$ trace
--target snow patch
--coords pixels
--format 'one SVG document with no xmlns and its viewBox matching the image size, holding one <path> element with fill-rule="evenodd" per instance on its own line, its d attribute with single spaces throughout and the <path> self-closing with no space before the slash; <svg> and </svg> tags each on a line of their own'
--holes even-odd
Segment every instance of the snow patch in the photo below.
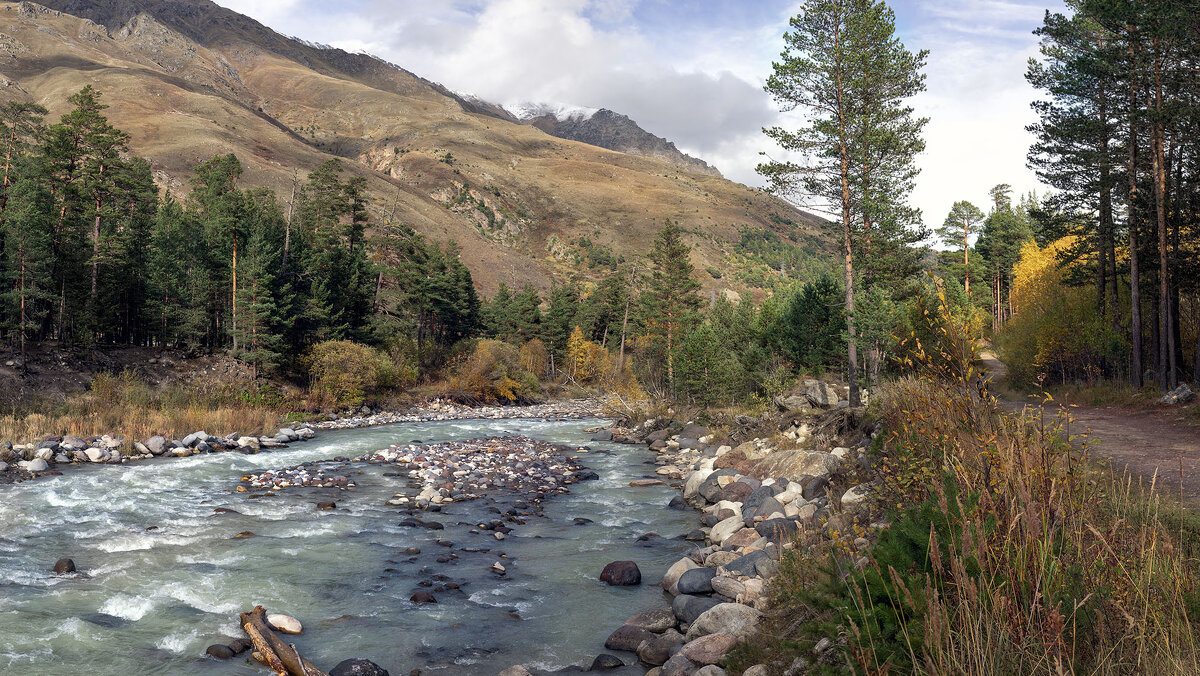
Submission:
<svg viewBox="0 0 1200 676">
<path fill-rule="evenodd" d="M 505 104 L 503 108 L 519 120 L 527 120 L 552 114 L 559 122 L 569 120 L 582 121 L 591 119 L 600 109 L 581 106 L 576 106 L 564 104 L 544 103 L 523 102 Z"/>
</svg>

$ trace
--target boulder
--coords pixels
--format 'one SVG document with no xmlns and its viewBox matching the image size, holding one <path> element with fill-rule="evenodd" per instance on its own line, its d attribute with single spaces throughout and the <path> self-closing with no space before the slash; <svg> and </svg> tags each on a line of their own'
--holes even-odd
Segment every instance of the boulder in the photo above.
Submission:
<svg viewBox="0 0 1200 676">
<path fill-rule="evenodd" d="M 738 639 L 731 635 L 723 633 L 711 633 L 687 642 L 681 649 L 682 654 L 692 662 L 702 665 L 715 665 L 737 644 Z"/>
<path fill-rule="evenodd" d="M 53 565 L 53 572 L 58 575 L 72 574 L 76 572 L 76 567 L 74 561 L 69 558 L 61 558 Z"/>
<path fill-rule="evenodd" d="M 767 666 L 762 664 L 755 665 L 748 668 L 743 672 L 742 676 L 770 676 L 770 672 Z"/>
<path fill-rule="evenodd" d="M 604 644 L 606 649 L 633 652 L 644 642 L 656 638 L 656 634 L 641 628 L 629 625 L 622 625 L 609 635 Z"/>
<path fill-rule="evenodd" d="M 710 435 L 709 429 L 703 426 L 696 424 L 687 424 L 679 433 L 679 437 L 687 437 L 697 439 Z"/>
<path fill-rule="evenodd" d="M 26 461 L 21 461 L 17 463 L 20 468 L 31 473 L 43 472 L 48 470 L 49 466 L 46 460 L 39 458 Z"/>
<path fill-rule="evenodd" d="M 8 470 L 9 466 L 9 463 L 2 461 L 0 461 L 0 472 L 4 472 Z"/>
<path fill-rule="evenodd" d="M 810 501 L 825 497 L 827 488 L 829 487 L 829 480 L 824 476 L 811 476 L 806 478 L 801 482 L 802 490 L 802 497 L 806 500 Z"/>
<path fill-rule="evenodd" d="M 533 676 L 532 672 L 522 665 L 515 665 L 499 672 L 498 676 Z"/>
<path fill-rule="evenodd" d="M 746 588 L 744 584 L 730 577 L 714 577 L 711 583 L 714 592 L 727 598 L 735 600 L 746 592 Z"/>
<path fill-rule="evenodd" d="M 773 401 L 778 408 L 784 412 L 807 413 L 812 410 L 812 405 L 807 397 L 802 393 L 776 396 Z"/>
<path fill-rule="evenodd" d="M 672 604 L 672 610 L 681 623 L 690 624 L 710 609 L 723 603 L 721 600 L 708 597 L 704 597 L 681 594 L 675 598 Z"/>
<path fill-rule="evenodd" d="M 747 483 L 740 480 L 729 484 L 719 491 L 718 496 L 720 501 L 737 502 L 744 502 L 756 489 Z"/>
<path fill-rule="evenodd" d="M 605 566 L 600 576 L 600 581 L 604 582 L 611 586 L 632 586 L 641 584 L 641 575 L 640 570 L 635 562 L 631 561 L 614 561 Z"/>
<path fill-rule="evenodd" d="M 437 600 L 431 592 L 424 590 L 419 590 L 410 597 L 411 602 L 419 604 L 436 604 Z"/>
<path fill-rule="evenodd" d="M 248 437 L 244 436 L 238 438 L 237 442 L 236 442 L 239 448 L 255 450 L 256 451 L 260 449 L 261 444 L 257 437 Z"/>
<path fill-rule="evenodd" d="M 209 646 L 205 651 L 206 654 L 218 659 L 231 659 L 236 655 L 230 646 L 222 644 L 215 644 Z"/>
<path fill-rule="evenodd" d="M 671 610 L 663 608 L 647 610 L 639 613 L 626 620 L 625 624 L 641 628 L 654 633 L 658 633 L 663 632 L 674 627 L 676 623 L 676 619 Z"/>
<path fill-rule="evenodd" d="M 693 676 L 728 676 L 728 673 L 720 667 L 715 665 L 706 665 L 695 671 Z"/>
<path fill-rule="evenodd" d="M 687 501 L 680 495 L 676 494 L 669 500 L 667 507 L 670 509 L 682 511 L 688 509 Z"/>
<path fill-rule="evenodd" d="M 779 543 L 787 541 L 794 537 L 799 531 L 799 526 L 798 522 L 792 519 L 784 518 L 776 518 L 763 521 L 756 526 L 756 532 L 772 542 Z"/>
<path fill-rule="evenodd" d="M 61 449 L 69 451 L 78 451 L 86 449 L 88 447 L 88 443 L 79 437 L 69 435 L 64 437 L 60 445 Z"/>
<path fill-rule="evenodd" d="M 189 448 L 193 448 L 201 442 L 207 440 L 208 434 L 203 431 L 198 431 L 184 437 L 182 441 L 182 445 Z"/>
<path fill-rule="evenodd" d="M 685 642 L 683 635 L 676 631 L 672 630 L 648 640 L 639 645 L 636 651 L 639 659 L 648 664 L 656 666 L 661 665 L 667 661 Z"/>
<path fill-rule="evenodd" d="M 724 565 L 727 570 L 736 574 L 746 576 L 751 576 L 755 574 L 757 564 L 761 560 L 770 557 L 764 550 L 759 550 L 751 552 L 732 561 Z"/>
<path fill-rule="evenodd" d="M 101 449 L 97 448 L 89 448 L 84 452 L 89 462 L 97 463 L 105 461 L 108 457 L 108 453 Z"/>
<path fill-rule="evenodd" d="M 165 437 L 156 435 L 146 439 L 143 443 L 153 455 L 161 455 L 169 448 L 169 442 Z"/>
<path fill-rule="evenodd" d="M 684 484 L 682 496 L 686 499 L 690 499 L 697 496 L 700 486 L 709 475 L 714 471 L 710 469 L 698 469 L 689 474 Z"/>
<path fill-rule="evenodd" d="M 360 658 L 350 658 L 339 663 L 329 672 L 329 676 L 390 676 L 389 672 L 378 665 L 368 660 Z"/>
<path fill-rule="evenodd" d="M 689 642 L 699 637 L 717 633 L 727 634 L 737 639 L 745 638 L 755 630 L 762 616 L 761 612 L 749 606 L 736 603 L 721 603 L 704 612 L 691 623 L 686 636 Z"/>
<path fill-rule="evenodd" d="M 589 672 L 604 671 L 622 668 L 626 665 L 621 659 L 613 655 L 607 654 L 601 654 L 595 657 L 588 670 Z"/>
<path fill-rule="evenodd" d="M 871 490 L 870 484 L 859 484 L 846 491 L 841 498 L 841 505 L 846 506 L 855 505 L 861 503 L 869 497 Z"/>
<path fill-rule="evenodd" d="M 303 629 L 301 623 L 296 619 L 286 615 L 280 614 L 268 614 L 266 618 L 268 626 L 282 633 L 297 635 L 302 633 Z"/>
<path fill-rule="evenodd" d="M 52 460 L 57 450 L 58 445 L 55 443 L 55 448 L 47 447 L 42 447 L 35 450 L 34 455 L 34 460 L 41 460 L 48 463 Z"/>
<path fill-rule="evenodd" d="M 664 575 L 660 584 L 664 589 L 674 595 L 678 595 L 676 584 L 683 573 L 699 566 L 689 558 L 685 557 L 670 566 Z"/>
<path fill-rule="evenodd" d="M 740 514 L 727 518 L 714 525 L 709 535 L 710 540 L 716 544 L 721 544 L 730 536 L 745 526 L 745 521 Z"/>
<path fill-rule="evenodd" d="M 661 667 L 659 676 L 693 676 L 698 666 L 689 660 L 680 653 L 676 653 L 670 660 Z"/>
<path fill-rule="evenodd" d="M 1186 384 L 1182 384 L 1159 399 L 1157 403 L 1171 405 L 1182 404 L 1192 400 L 1195 395 L 1191 388 Z"/>
<path fill-rule="evenodd" d="M 753 528 L 743 528 L 727 538 L 722 544 L 722 547 L 729 548 L 738 548 L 751 546 L 763 537 L 759 532 Z"/>
<path fill-rule="evenodd" d="M 676 586 L 680 594 L 698 595 L 711 593 L 713 590 L 711 582 L 716 573 L 715 569 L 707 568 L 696 568 L 687 571 L 680 577 Z"/>
<path fill-rule="evenodd" d="M 738 471 L 726 467 L 725 469 L 715 470 L 704 479 L 697 491 L 698 495 L 709 502 L 716 502 L 720 499 L 719 496 L 721 489 L 725 486 L 720 481 L 721 477 L 728 477 L 732 478 L 738 476 Z"/>
<path fill-rule="evenodd" d="M 836 389 L 833 385 L 818 381 L 807 381 L 804 393 L 806 397 L 813 406 L 819 408 L 828 409 L 836 407 L 840 398 Z"/>
<path fill-rule="evenodd" d="M 768 496 L 762 499 L 755 505 L 751 507 L 743 506 L 743 517 L 748 520 L 754 519 L 756 517 L 767 517 L 775 513 L 783 513 L 785 507 L 773 497 Z"/>
</svg>

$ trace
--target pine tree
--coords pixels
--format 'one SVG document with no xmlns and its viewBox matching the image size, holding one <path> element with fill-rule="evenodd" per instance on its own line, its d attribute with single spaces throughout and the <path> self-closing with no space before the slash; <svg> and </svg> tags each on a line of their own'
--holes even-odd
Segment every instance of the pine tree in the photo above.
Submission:
<svg viewBox="0 0 1200 676">
<path fill-rule="evenodd" d="M 673 390 L 675 379 L 675 343 L 683 331 L 694 321 L 694 314 L 703 303 L 696 293 L 701 285 L 691 276 L 694 269 L 690 261 L 691 247 L 683 242 L 680 230 L 675 223 L 668 221 L 655 241 L 649 256 L 654 267 L 647 297 L 651 334 L 663 340 L 667 370 L 667 383 Z"/>
<path fill-rule="evenodd" d="M 22 370 L 27 368 L 27 344 L 30 333 L 35 331 L 49 311 L 54 297 L 49 265 L 51 259 L 49 236 L 53 211 L 53 202 L 42 173 L 32 159 L 16 164 L 10 177 L 14 179 L 8 187 L 12 198 L 6 212 L 4 227 L 4 253 L 9 291 L 3 294 L 6 308 L 12 308 L 15 314 L 6 322 L 16 334 Z"/>
<path fill-rule="evenodd" d="M 857 340 L 855 322 L 855 252 L 868 249 L 865 240 L 879 223 L 888 223 L 890 232 L 902 238 L 903 223 L 911 218 L 902 208 L 913 177 L 912 156 L 919 151 L 922 120 L 914 119 L 904 101 L 923 89 L 924 52 L 912 54 L 896 39 L 894 15 L 884 2 L 873 0 L 806 0 L 785 37 L 785 49 L 765 88 L 787 110 L 800 109 L 807 113 L 807 125 L 795 131 L 777 127 L 763 131 L 784 149 L 804 155 L 804 163 L 772 161 L 758 166 L 773 191 L 786 198 L 836 215 L 841 224 L 846 328 L 846 375 L 850 384 L 850 405 L 859 405 Z"/>
<path fill-rule="evenodd" d="M 964 287 L 969 297 L 970 294 L 970 267 L 969 254 L 971 246 L 970 238 L 980 233 L 984 219 L 984 215 L 980 209 L 968 201 L 959 201 L 954 203 L 942 226 L 937 229 L 937 234 L 945 245 L 957 248 L 961 247 L 963 258 L 963 269 Z"/>
</svg>

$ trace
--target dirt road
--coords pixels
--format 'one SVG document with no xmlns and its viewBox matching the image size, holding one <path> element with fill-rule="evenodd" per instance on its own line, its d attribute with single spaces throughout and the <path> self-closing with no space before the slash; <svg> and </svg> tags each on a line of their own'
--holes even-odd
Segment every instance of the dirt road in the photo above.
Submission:
<svg viewBox="0 0 1200 676">
<path fill-rule="evenodd" d="M 1108 459 L 1114 469 L 1125 469 L 1148 480 L 1157 474 L 1157 484 L 1164 492 L 1178 496 L 1180 492 L 1180 465 L 1182 461 L 1182 493 L 1186 501 L 1200 506 L 1200 427 L 1180 418 L 1177 409 L 1164 406 L 1156 409 L 1133 412 L 1118 407 L 1062 406 L 1052 403 L 1042 406 L 1039 402 L 1001 401 L 1002 405 L 1010 411 L 1043 408 L 1047 420 L 1066 409 L 1072 418 L 1071 431 L 1073 435 L 1086 432 L 1089 453 L 1096 459 Z M 984 352 L 983 361 L 993 379 L 1001 378 L 1008 370 L 993 354 Z"/>
</svg>

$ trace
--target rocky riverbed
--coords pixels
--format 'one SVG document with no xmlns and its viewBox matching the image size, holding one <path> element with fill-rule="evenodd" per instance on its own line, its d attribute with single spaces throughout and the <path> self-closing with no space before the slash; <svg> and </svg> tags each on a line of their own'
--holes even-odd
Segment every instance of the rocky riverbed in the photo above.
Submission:
<svg viewBox="0 0 1200 676">
<path fill-rule="evenodd" d="M 565 420 L 594 417 L 602 414 L 604 406 L 600 399 L 587 399 L 518 406 L 466 406 L 450 401 L 436 399 L 403 412 L 375 412 L 365 411 L 360 415 L 348 415 L 311 424 L 316 429 L 342 429 L 406 423 L 479 419 L 488 420 L 535 418 L 550 420 Z"/>
</svg>

